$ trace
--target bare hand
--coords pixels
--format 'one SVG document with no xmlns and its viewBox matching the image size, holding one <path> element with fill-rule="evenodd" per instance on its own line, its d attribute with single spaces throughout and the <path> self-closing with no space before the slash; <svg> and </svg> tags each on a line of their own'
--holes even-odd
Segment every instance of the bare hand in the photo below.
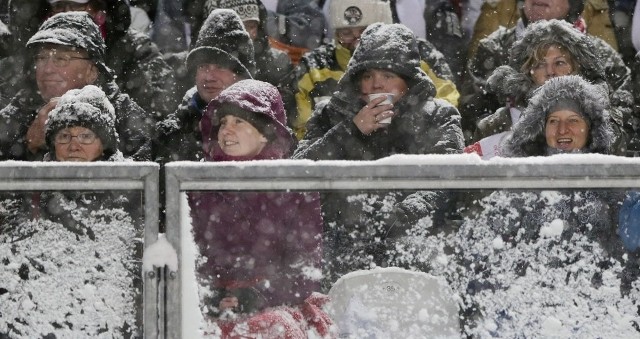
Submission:
<svg viewBox="0 0 640 339">
<path fill-rule="evenodd" d="M 392 111 L 393 105 L 391 104 L 380 104 L 387 98 L 383 97 L 374 99 L 362 108 L 356 115 L 353 120 L 357 127 L 363 134 L 368 135 L 381 128 L 385 128 L 389 125 L 378 123 L 388 117 L 392 117 L 396 114 Z"/>
<path fill-rule="evenodd" d="M 27 148 L 31 153 L 35 154 L 41 149 L 45 149 L 45 127 L 46 121 L 48 117 L 49 112 L 55 108 L 59 99 L 58 96 L 54 98 L 50 99 L 48 103 L 43 106 L 38 112 L 36 117 L 29 127 L 26 134 L 27 142 Z"/>
</svg>

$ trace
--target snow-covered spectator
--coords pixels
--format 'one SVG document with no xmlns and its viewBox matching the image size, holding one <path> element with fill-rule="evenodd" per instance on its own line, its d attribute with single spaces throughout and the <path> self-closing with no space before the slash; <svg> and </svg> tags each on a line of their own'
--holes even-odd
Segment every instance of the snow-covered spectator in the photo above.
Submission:
<svg viewBox="0 0 640 339">
<path fill-rule="evenodd" d="M 387 24 L 375 23 L 367 27 L 362 34 L 344 75 L 339 81 L 337 90 L 324 107 L 316 109 L 308 124 L 306 134 L 295 153 L 294 158 L 318 160 L 373 160 L 396 154 L 449 154 L 461 152 L 463 145 L 459 114 L 454 106 L 443 100 L 435 99 L 435 86 L 420 66 L 421 59 L 416 38 L 408 28 L 400 24 Z M 388 230 L 385 223 L 374 219 L 366 221 L 365 212 L 370 211 L 382 219 L 388 217 L 390 212 L 382 201 L 372 203 L 378 198 L 351 199 L 340 193 L 324 195 L 323 211 L 325 218 L 325 281 L 331 283 L 342 274 L 369 266 L 372 262 L 387 259 L 378 255 L 385 253 L 377 248 L 387 236 Z M 436 192 L 417 192 L 407 197 L 407 193 L 391 194 L 391 198 L 383 198 L 396 206 L 399 211 L 413 219 L 428 215 L 434 211 L 445 213 L 446 195 Z M 393 97 L 392 101 L 383 102 L 388 97 L 369 99 L 369 94 L 390 93 Z M 373 205 L 363 208 L 360 203 Z"/>
<path fill-rule="evenodd" d="M 0 272 L 0 287 L 3 291 L 0 313 L 13 315 L 0 321 L 0 337 L 95 337 L 107 332 L 114 337 L 137 337 L 141 335 L 143 306 L 141 300 L 140 258 L 135 256 L 141 252 L 140 206 L 135 203 L 141 199 L 140 193 L 74 191 L 69 190 L 56 192 L 50 191 L 35 193 L 20 200 L 17 194 L 10 200 L 3 192 L 0 233 L 0 257 L 3 263 Z M 79 89 L 69 90 L 60 98 L 56 107 L 49 115 L 46 125 L 46 138 L 50 151 L 47 161 L 125 161 L 118 149 L 118 137 L 115 111 L 104 92 L 96 86 L 89 85 Z M 12 208 L 16 203 L 24 205 L 20 209 Z"/>
<path fill-rule="evenodd" d="M 45 138 L 49 151 L 44 160 L 57 161 L 78 161 L 85 162 L 107 160 L 116 161 L 124 158 L 118 147 L 119 139 L 115 122 L 115 109 L 101 89 L 92 85 L 88 85 L 80 89 L 73 89 L 68 91 L 58 100 L 55 108 L 49 113 L 45 128 Z"/>
<path fill-rule="evenodd" d="M 506 99 L 507 104 L 492 114 L 481 118 L 476 123 L 474 141 L 479 141 L 464 149 L 478 152 L 486 159 L 500 153 L 493 151 L 520 117 L 535 89 L 554 77 L 572 74 L 578 74 L 592 83 L 601 84 L 606 91 L 608 87 L 602 65 L 596 54 L 592 39 L 576 30 L 567 22 L 556 20 L 545 20 L 529 25 L 521 39 L 514 43 L 510 51 L 509 64 L 496 69 L 488 80 L 488 87 L 498 96 Z M 624 155 L 626 142 L 622 127 L 624 119 L 630 117 L 631 107 L 631 94 L 628 88 L 620 91 L 608 93 L 612 104 L 609 111 L 615 133 L 615 153 Z"/>
<path fill-rule="evenodd" d="M 105 92 L 115 108 L 117 132 L 121 136 L 119 147 L 125 156 L 137 160 L 149 160 L 153 118 L 127 95 L 122 93 L 115 82 L 113 72 L 105 63 L 105 46 L 98 27 L 87 13 L 81 12 L 59 13 L 46 21 L 27 43 L 28 53 L 25 57 L 27 74 L 27 80 L 9 104 L 0 111 L 0 160 L 40 160 L 47 150 L 45 139 L 45 124 L 48 114 L 55 106 L 56 98 L 61 96 L 71 89 L 77 89 L 92 84 L 98 86 Z"/>
<path fill-rule="evenodd" d="M 131 23 L 129 27 L 134 30 L 144 33 L 148 35 L 150 32 L 152 26 L 152 22 L 147 13 L 142 9 L 134 6 L 130 6 Z"/>
<path fill-rule="evenodd" d="M 255 54 L 256 70 L 254 75 L 254 79 L 264 81 L 276 86 L 279 90 L 284 102 L 289 122 L 293 121 L 297 112 L 297 108 L 295 100 L 295 77 L 293 71 L 293 65 L 288 55 L 284 52 L 270 46 L 269 39 L 267 32 L 267 11 L 260 0 L 218 0 L 217 2 L 211 1 L 205 3 L 204 13 L 208 13 L 217 8 L 233 9 L 238 14 L 242 21 L 244 26 L 253 42 Z"/>
<path fill-rule="evenodd" d="M 10 84 L 19 84 L 24 80 L 22 70 L 26 61 L 23 46 L 44 19 L 58 13 L 71 10 L 76 11 L 85 11 L 90 14 L 94 21 L 99 27 L 102 37 L 106 42 L 105 62 L 114 73 L 114 79 L 122 91 L 128 95 L 156 119 L 164 117 L 174 109 L 177 104 L 178 95 L 174 92 L 175 82 L 172 70 L 164 60 L 157 47 L 146 34 L 130 29 L 131 13 L 125 0 L 106 1 L 102 0 L 74 0 L 70 1 L 51 0 L 11 1 L 11 14 L 10 29 L 17 39 L 11 57 L 0 60 L 0 68 L 6 71 L 0 83 L 7 84 L 2 86 L 3 95 L 10 99 L 19 88 Z M 6 105 L 7 101 L 0 103 Z"/>
<path fill-rule="evenodd" d="M 158 48 L 150 39 L 148 35 L 129 28 L 131 24 L 131 13 L 128 4 L 123 0 L 108 1 L 104 0 L 74 0 L 70 1 L 48 0 L 51 5 L 50 15 L 69 10 L 82 10 L 88 12 L 99 27 L 106 44 L 106 63 L 116 74 L 116 82 L 124 92 L 128 94 L 142 107 L 149 112 L 157 119 L 163 118 L 175 108 L 179 94 L 175 93 L 175 81 L 172 70 L 164 60 Z M 71 8 L 67 7 L 61 8 L 56 6 L 61 3 L 75 3 Z"/>
<path fill-rule="evenodd" d="M 251 317 L 268 321 L 277 310 L 268 308 L 283 306 L 297 308 L 319 288 L 322 222 L 318 193 L 268 193 L 202 192 L 188 194 L 193 224 L 193 236 L 203 260 L 196 264 L 199 282 L 206 291 L 202 306 L 207 313 L 206 319 L 222 327 L 222 337 L 227 337 L 236 329 L 233 325 L 249 322 Z M 286 125 L 286 115 L 279 92 L 273 85 L 255 80 L 242 80 L 225 89 L 212 101 L 200 123 L 203 131 L 203 149 L 206 161 L 244 161 L 289 158 L 297 141 L 292 132 Z M 231 325 L 227 319 L 229 312 L 239 314 Z M 306 332 L 304 321 L 295 324 Z M 282 326 L 288 328 L 286 324 L 271 323 L 270 327 Z"/>
<path fill-rule="evenodd" d="M 221 91 L 238 81 L 245 79 L 252 79 L 255 72 L 254 50 L 252 41 L 244 28 L 241 20 L 235 11 L 227 9 L 216 9 L 210 13 L 203 25 L 193 48 L 189 53 L 187 59 L 187 68 L 194 85 L 186 92 L 178 109 L 156 125 L 157 133 L 156 144 L 154 148 L 156 161 L 163 162 L 182 160 L 198 160 L 203 159 L 202 143 L 202 134 L 198 125 L 208 103 L 217 97 Z"/>
<path fill-rule="evenodd" d="M 389 24 L 393 21 L 389 3 L 376 0 L 343 0 L 331 2 L 330 19 L 335 30 L 335 39 L 330 43 L 320 47 L 304 55 L 296 70 L 298 80 L 296 98 L 298 109 L 298 117 L 292 124 L 299 139 L 304 136 L 307 122 L 311 117 L 313 110 L 328 99 L 337 88 L 337 83 L 343 75 L 364 30 L 368 25 L 378 22 Z M 437 97 L 448 101 L 455 106 L 458 102 L 459 94 L 453 81 L 453 75 L 443 55 L 430 43 L 418 38 L 417 42 L 421 60 L 419 65 L 435 85 Z"/>
<path fill-rule="evenodd" d="M 542 156 L 563 153 L 592 153 L 611 154 L 615 135 L 609 115 L 609 102 L 605 88 L 593 85 L 577 75 L 569 75 L 552 78 L 548 80 L 531 99 L 520 120 L 514 125 L 512 134 L 504 140 L 502 145 L 503 155 L 509 157 Z"/>
<path fill-rule="evenodd" d="M 515 42 L 521 38 L 529 24 L 537 21 L 555 19 L 564 20 L 574 25 L 577 30 L 585 32 L 584 20 L 580 16 L 584 7 L 582 0 L 550 0 L 541 2 L 536 0 L 525 0 L 522 10 L 523 14 L 522 18 L 518 19 L 517 24 L 511 28 L 501 27 L 479 43 L 477 50 L 468 63 L 468 76 L 461 90 L 461 98 L 459 108 L 463 118 L 463 128 L 468 137 L 473 133 L 474 125 L 478 118 L 491 114 L 503 104 L 487 87 L 487 81 L 493 70 L 502 65 L 509 64 L 509 53 Z M 630 72 L 617 52 L 609 45 L 599 38 L 589 35 L 594 43 L 595 53 L 605 69 L 607 80 L 618 100 L 627 100 L 617 94 L 628 89 L 630 78 Z M 634 134 L 631 129 L 628 134 Z"/>
</svg>

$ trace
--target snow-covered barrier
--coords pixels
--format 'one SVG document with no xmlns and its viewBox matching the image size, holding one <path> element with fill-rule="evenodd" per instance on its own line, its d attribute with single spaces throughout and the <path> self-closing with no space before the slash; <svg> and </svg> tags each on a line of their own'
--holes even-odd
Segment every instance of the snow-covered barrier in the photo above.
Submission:
<svg viewBox="0 0 640 339">
<path fill-rule="evenodd" d="M 265 161 L 237 163 L 170 163 L 166 172 L 167 214 L 167 239 L 178 255 L 178 271 L 169 272 L 167 283 L 167 337 L 221 336 L 205 318 L 201 295 L 207 293 L 196 277 L 198 250 L 193 241 L 186 193 L 207 191 L 252 192 L 288 191 L 320 192 L 324 196 L 336 193 L 348 197 L 343 201 L 362 209 L 356 221 L 364 229 L 371 225 L 370 243 L 385 242 L 375 234 L 385 222 L 394 222 L 398 192 L 441 191 L 457 196 L 456 216 L 445 225 L 432 215 L 420 216 L 409 229 L 401 229 L 381 253 L 362 257 L 357 238 L 348 239 L 350 253 L 356 253 L 355 269 L 377 269 L 381 266 L 397 266 L 417 272 L 426 272 L 440 283 L 443 292 L 458 303 L 458 335 L 483 338 L 544 337 L 633 337 L 640 335 L 638 255 L 618 250 L 615 229 L 606 231 L 607 240 L 599 238 L 605 212 L 615 214 L 616 201 L 608 198 L 640 189 L 640 160 L 596 155 L 562 155 L 543 158 L 481 160 L 477 155 L 448 155 L 408 156 L 404 155 L 368 162 Z M 371 308 L 359 308 L 352 302 L 349 315 L 363 328 L 334 328 L 329 337 L 345 333 L 365 333 L 364 337 L 376 337 L 371 325 L 380 314 L 370 314 Z M 436 311 L 418 299 L 408 307 L 417 310 L 410 321 L 435 322 L 428 316 Z M 445 323 L 443 315 L 436 318 L 441 320 L 443 337 L 450 337 L 456 322 Z M 359 293 L 377 296 L 375 289 L 365 283 Z M 397 312 L 398 319 L 386 318 L 392 324 L 403 324 L 407 319 Z M 328 304 L 349 305 L 349 300 L 341 299 Z M 335 327 L 346 326 L 341 319 L 333 319 Z M 411 332 L 410 338 L 432 337 Z M 367 231 L 351 234 L 367 236 Z M 330 305 L 323 309 L 332 315 Z M 306 336 L 319 337 L 317 331 Z M 377 254 L 386 260 L 378 262 Z"/>
<path fill-rule="evenodd" d="M 3 162 L 0 166 L 0 300 L 0 337 L 19 338 L 52 337 L 57 338 L 104 337 L 156 337 L 160 332 L 158 320 L 158 304 L 163 302 L 157 294 L 158 279 L 155 267 L 143 272 L 142 265 L 142 248 L 154 243 L 158 236 L 158 165 L 149 163 L 92 163 L 88 164 Z"/>
</svg>

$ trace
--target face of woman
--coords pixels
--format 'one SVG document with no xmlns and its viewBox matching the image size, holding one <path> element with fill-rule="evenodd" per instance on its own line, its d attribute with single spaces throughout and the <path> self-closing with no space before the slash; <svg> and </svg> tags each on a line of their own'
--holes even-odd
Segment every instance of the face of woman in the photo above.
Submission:
<svg viewBox="0 0 640 339">
<path fill-rule="evenodd" d="M 394 103 L 398 101 L 408 90 L 407 84 L 402 77 L 392 72 L 387 70 L 372 69 L 364 72 L 363 73 L 360 79 L 360 90 L 364 101 L 368 101 L 368 95 L 375 93 L 390 93 L 394 94 Z"/>
<path fill-rule="evenodd" d="M 551 113 L 547 118 L 545 128 L 545 134 L 547 145 L 552 148 L 559 149 L 565 151 L 571 151 L 584 148 L 587 144 L 589 129 L 587 122 L 580 114 L 569 110 L 561 110 Z"/>
<path fill-rule="evenodd" d="M 218 144 L 224 153 L 231 156 L 255 156 L 259 154 L 265 146 L 268 141 L 251 123 L 241 118 L 231 115 L 225 115 L 220 122 L 221 124 L 218 133 Z"/>
<path fill-rule="evenodd" d="M 561 76 L 572 74 L 576 71 L 572 65 L 572 58 L 570 54 L 557 46 L 550 46 L 547 51 L 545 57 L 531 65 L 530 73 L 533 80 L 536 85 L 539 86 L 543 84 L 551 78 Z"/>
<path fill-rule="evenodd" d="M 90 129 L 82 127 L 71 127 L 60 130 L 54 137 L 56 159 L 59 161 L 65 161 L 88 162 L 95 161 L 103 155 L 103 146 L 101 140 Z"/>
</svg>

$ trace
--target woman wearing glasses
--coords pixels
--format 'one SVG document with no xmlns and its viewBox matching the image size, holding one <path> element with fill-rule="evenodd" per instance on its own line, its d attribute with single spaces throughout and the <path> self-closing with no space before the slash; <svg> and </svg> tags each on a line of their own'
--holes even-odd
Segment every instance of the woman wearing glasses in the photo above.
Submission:
<svg viewBox="0 0 640 339">
<path fill-rule="evenodd" d="M 122 154 L 118 149 L 118 135 L 115 128 L 115 115 L 113 107 L 102 90 L 95 86 L 90 85 L 78 90 L 70 90 L 58 100 L 55 108 L 50 112 L 46 125 L 46 141 L 49 151 L 45 156 L 45 160 L 86 162 L 107 160 L 112 161 L 124 160 Z"/>
</svg>

